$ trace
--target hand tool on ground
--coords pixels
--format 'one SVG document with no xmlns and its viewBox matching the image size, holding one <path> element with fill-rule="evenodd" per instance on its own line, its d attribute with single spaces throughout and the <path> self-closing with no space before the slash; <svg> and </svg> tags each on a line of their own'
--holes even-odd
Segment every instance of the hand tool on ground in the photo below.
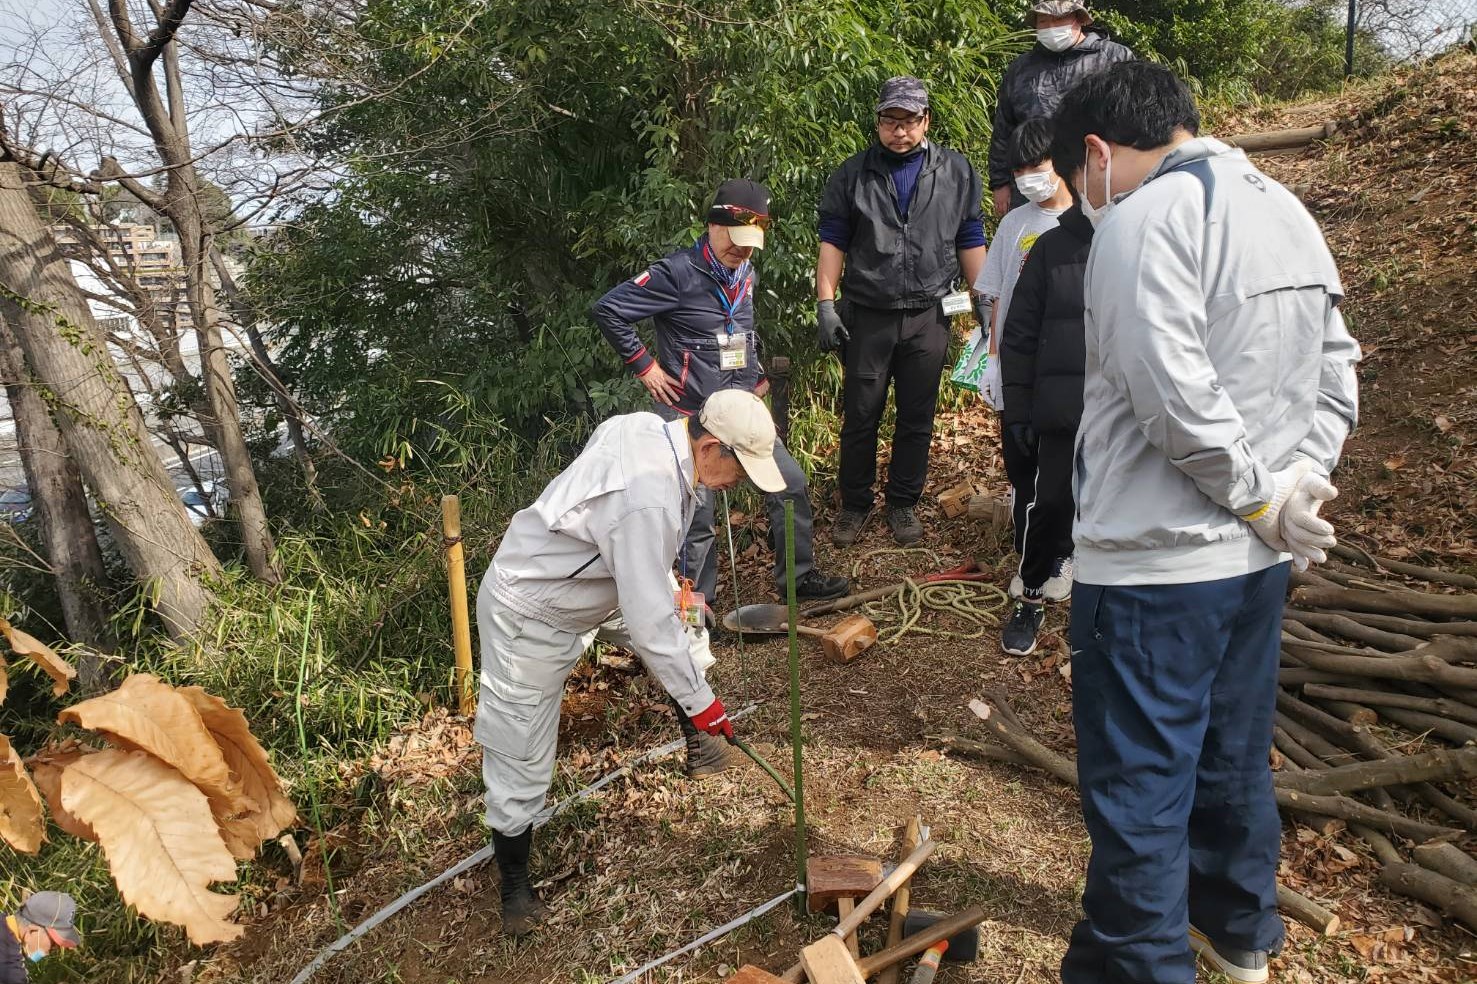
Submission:
<svg viewBox="0 0 1477 984">
<path fill-rule="evenodd" d="M 940 962 L 949 948 L 949 942 L 945 940 L 935 944 L 928 949 L 920 960 L 911 979 L 911 984 L 932 984 L 939 968 Z"/>
<path fill-rule="evenodd" d="M 851 978 L 843 976 L 816 977 L 834 964 L 834 957 L 838 952 L 851 967 L 856 967 L 843 940 L 851 934 L 905 882 L 938 846 L 936 841 L 931 839 L 924 842 L 858 904 L 850 915 L 840 921 L 830 934 L 803 950 L 801 963 L 791 967 L 783 976 L 785 980 L 795 984 L 802 980 L 802 975 L 810 973 L 812 984 L 851 984 Z M 813 971 L 804 963 L 809 952 L 817 963 L 817 970 Z"/>
<path fill-rule="evenodd" d="M 972 962 L 978 958 L 979 948 L 979 932 L 977 926 L 970 926 L 948 936 L 946 940 L 948 945 L 944 960 L 951 963 L 965 963 Z M 905 921 L 905 934 L 910 937 L 917 935 L 942 923 L 949 918 L 946 914 L 913 908 L 908 914 Z"/>
<path fill-rule="evenodd" d="M 894 946 L 899 943 L 904 935 L 905 920 L 910 907 L 910 896 L 911 880 L 900 886 L 893 898 L 890 915 L 889 929 L 886 941 L 888 947 Z M 901 849 L 904 858 L 914 850 L 922 838 L 920 817 L 915 816 L 907 822 L 903 833 Z M 898 977 L 897 967 L 885 969 L 879 977 L 879 984 L 896 984 Z"/>
<path fill-rule="evenodd" d="M 826 629 L 797 624 L 796 631 L 800 634 L 819 638 L 826 656 L 834 662 L 846 663 L 851 661 L 875 643 L 877 636 L 876 626 L 864 616 L 854 616 Z M 774 635 L 789 634 L 787 606 L 761 604 L 744 606 L 724 615 L 723 622 L 725 629 L 740 635 Z"/>
<path fill-rule="evenodd" d="M 993 572 L 982 569 L 976 560 L 972 558 L 968 558 L 961 564 L 953 568 L 938 571 L 915 579 L 916 583 L 920 584 L 944 581 L 993 581 L 996 576 Z"/>
<path fill-rule="evenodd" d="M 746 742 L 736 737 L 729 737 L 729 742 L 745 754 L 773 779 L 792 804 L 796 802 L 795 792 L 774 767 Z"/>
<path fill-rule="evenodd" d="M 823 911 L 834 901 L 840 920 L 845 920 L 854 910 L 856 900 L 864 898 L 872 892 L 882 879 L 882 865 L 875 859 L 860 857 L 832 856 L 813 856 L 808 859 L 805 883 L 808 909 L 813 912 Z M 846 939 L 847 948 L 854 957 L 859 956 L 856 937 L 853 932 Z"/>
</svg>

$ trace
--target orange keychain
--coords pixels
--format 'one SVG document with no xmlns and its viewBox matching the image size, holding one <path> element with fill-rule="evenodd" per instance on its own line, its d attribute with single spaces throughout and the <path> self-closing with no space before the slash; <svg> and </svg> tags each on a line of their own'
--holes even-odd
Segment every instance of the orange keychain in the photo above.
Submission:
<svg viewBox="0 0 1477 984">
<path fill-rule="evenodd" d="M 705 624 L 704 615 L 705 601 L 704 594 L 694 591 L 691 579 L 679 578 L 679 586 L 675 594 L 675 611 L 684 624 L 696 628 L 702 628 Z"/>
</svg>

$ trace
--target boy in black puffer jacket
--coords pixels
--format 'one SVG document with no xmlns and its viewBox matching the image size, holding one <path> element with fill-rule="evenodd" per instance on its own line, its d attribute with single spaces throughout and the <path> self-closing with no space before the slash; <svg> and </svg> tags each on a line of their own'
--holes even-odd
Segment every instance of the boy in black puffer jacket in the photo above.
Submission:
<svg viewBox="0 0 1477 984">
<path fill-rule="evenodd" d="M 1029 497 L 1024 530 L 1020 532 L 1019 600 L 1001 636 L 1005 652 L 1024 656 L 1034 651 L 1048 595 L 1062 598 L 1061 581 L 1071 590 L 1074 506 L 1072 481 L 1075 437 L 1083 410 L 1084 344 L 1084 277 L 1094 229 L 1077 204 L 1061 215 L 1058 227 L 1042 234 L 1031 249 L 1016 284 L 1000 342 L 1003 392 L 1002 437 L 1023 457 L 1034 461 L 1034 483 L 1017 483 L 1016 495 Z"/>
</svg>

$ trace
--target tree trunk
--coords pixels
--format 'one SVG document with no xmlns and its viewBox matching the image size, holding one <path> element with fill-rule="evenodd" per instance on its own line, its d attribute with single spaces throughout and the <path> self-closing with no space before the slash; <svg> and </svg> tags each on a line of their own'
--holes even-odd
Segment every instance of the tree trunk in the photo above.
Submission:
<svg viewBox="0 0 1477 984">
<path fill-rule="evenodd" d="M 200 579 L 221 566 L 191 522 L 147 433 L 143 417 L 110 357 L 105 342 L 51 234 L 36 211 L 17 164 L 0 161 L 0 312 L 11 324 L 29 366 L 82 475 L 94 494 L 134 575 L 157 594 L 157 609 L 171 635 L 180 640 L 196 629 L 212 598 Z"/>
<path fill-rule="evenodd" d="M 116 644 L 104 603 L 107 579 L 103 559 L 89 510 L 80 471 L 69 455 L 60 431 L 26 371 L 24 356 L 6 320 L 0 316 L 0 370 L 13 419 L 23 469 L 32 496 L 46 558 L 54 578 L 68 637 L 97 652 L 83 655 L 79 662 L 80 683 L 85 692 L 96 692 L 106 685 L 106 662 L 97 654 L 111 652 Z"/>
</svg>

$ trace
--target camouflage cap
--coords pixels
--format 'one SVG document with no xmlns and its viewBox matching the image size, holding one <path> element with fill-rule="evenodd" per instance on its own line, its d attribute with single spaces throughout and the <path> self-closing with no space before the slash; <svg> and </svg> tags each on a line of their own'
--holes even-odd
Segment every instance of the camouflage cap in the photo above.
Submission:
<svg viewBox="0 0 1477 984">
<path fill-rule="evenodd" d="M 1093 23 L 1093 18 L 1084 0 L 1039 0 L 1032 4 L 1031 10 L 1027 14 L 1027 23 L 1034 28 L 1037 15 L 1060 16 L 1080 11 L 1084 26 Z"/>
<path fill-rule="evenodd" d="M 909 76 L 901 76 L 888 79 L 881 87 L 875 110 L 879 114 L 888 109 L 903 109 L 915 114 L 921 114 L 928 110 L 929 106 L 928 94 L 924 85 L 919 79 Z"/>
</svg>

